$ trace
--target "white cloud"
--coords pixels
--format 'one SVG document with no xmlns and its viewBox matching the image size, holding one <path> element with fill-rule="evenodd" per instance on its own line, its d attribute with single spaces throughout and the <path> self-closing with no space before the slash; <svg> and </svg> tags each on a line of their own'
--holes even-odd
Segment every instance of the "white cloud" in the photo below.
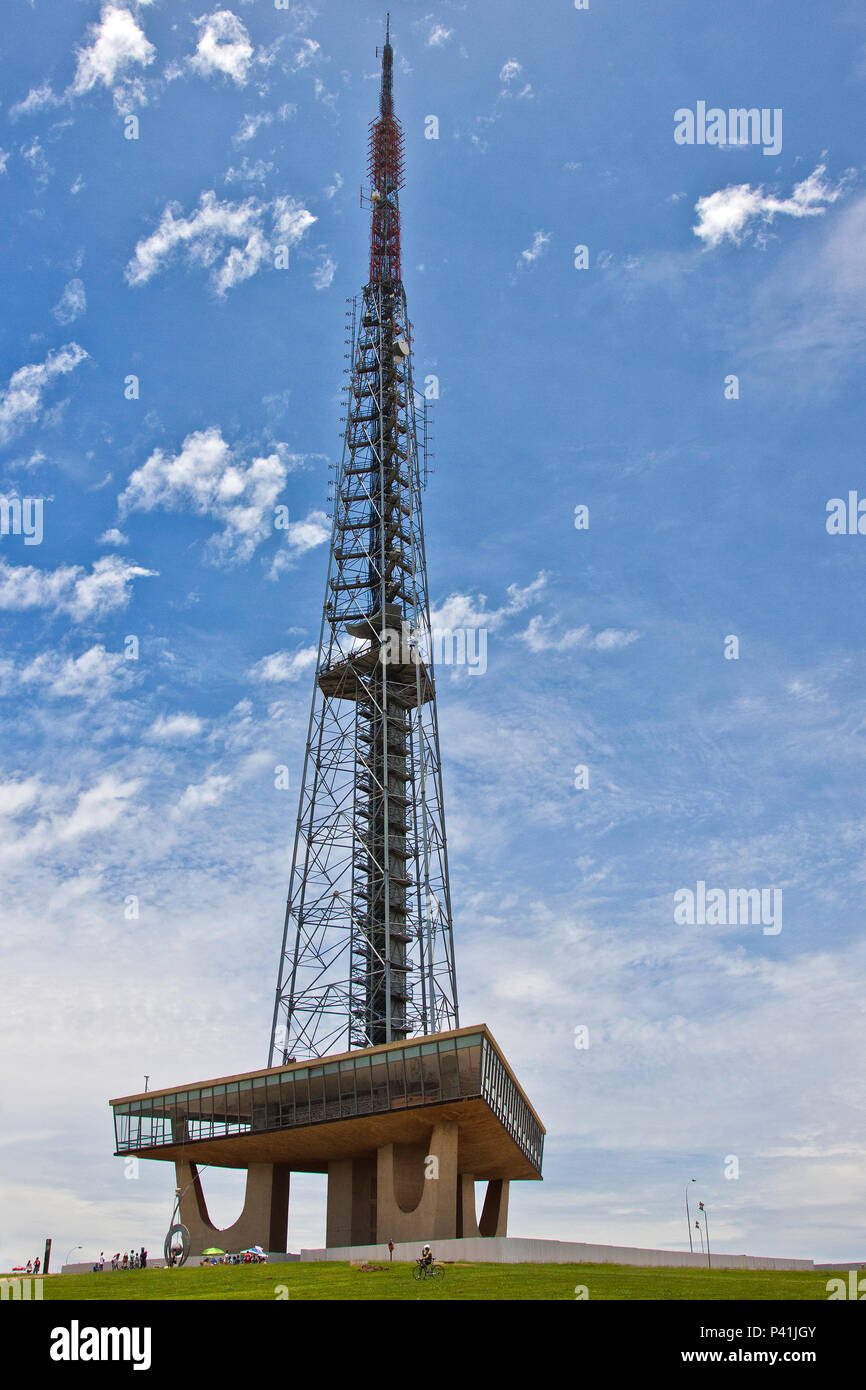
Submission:
<svg viewBox="0 0 866 1390">
<path fill-rule="evenodd" d="M 319 510 L 314 510 L 305 518 L 299 521 L 289 523 L 285 530 L 287 550 L 278 551 L 273 560 L 267 577 L 275 581 L 283 571 L 292 568 L 297 557 L 329 540 L 331 531 L 327 515 Z"/>
<path fill-rule="evenodd" d="M 86 294 L 83 282 L 79 278 L 74 278 L 65 286 L 62 296 L 52 310 L 54 317 L 61 325 L 66 326 L 86 312 Z"/>
<path fill-rule="evenodd" d="M 61 104 L 61 99 L 56 96 L 48 83 L 29 90 L 27 97 L 10 107 L 8 114 L 12 122 L 19 118 L 50 107 L 55 107 Z"/>
<path fill-rule="evenodd" d="M 330 287 L 338 264 L 331 257 L 326 255 L 314 272 L 312 278 L 314 286 L 318 291 Z"/>
<path fill-rule="evenodd" d="M 766 387 L 781 390 L 781 382 L 808 364 L 803 380 L 813 390 L 836 392 L 862 374 L 866 345 L 866 260 L 863 250 L 866 239 L 866 196 L 861 196 L 839 211 L 826 225 L 825 235 L 814 238 L 808 257 L 793 246 L 757 288 L 748 331 L 748 351 L 761 363 Z"/>
<path fill-rule="evenodd" d="M 218 10 L 207 16 L 202 16 L 195 22 L 200 31 L 196 52 L 189 60 L 190 66 L 202 76 L 206 77 L 216 73 L 223 73 L 240 86 L 246 85 L 253 56 L 253 48 L 243 22 L 229 10 Z"/>
<path fill-rule="evenodd" d="M 640 638 L 640 633 L 634 630 L 604 629 L 596 634 L 590 644 L 594 650 L 605 651 L 620 650 Z"/>
<path fill-rule="evenodd" d="M 537 260 L 542 253 L 544 248 L 551 239 L 551 234 L 539 230 L 534 235 L 531 247 L 523 250 L 520 254 L 520 259 L 517 265 L 526 264 L 530 264 Z"/>
<path fill-rule="evenodd" d="M 273 653 L 261 659 L 247 673 L 248 678 L 257 683 L 277 683 L 297 681 L 310 667 L 316 664 L 318 653 L 316 647 L 307 647 L 291 653 L 285 650 Z"/>
<path fill-rule="evenodd" d="M 499 75 L 499 79 L 508 84 L 522 72 L 522 65 L 515 60 L 508 60 L 501 69 Z"/>
<path fill-rule="evenodd" d="M 210 539 L 209 548 L 213 560 L 228 562 L 247 560 L 272 531 L 274 505 L 284 486 L 289 470 L 298 461 L 279 444 L 273 452 L 244 462 L 223 438 L 217 426 L 187 435 L 178 454 L 171 457 L 158 448 L 141 468 L 134 471 L 118 500 L 121 515 L 160 508 L 170 511 L 190 510 L 222 521 L 224 530 Z"/>
<path fill-rule="evenodd" d="M 201 734 L 203 727 L 202 719 L 195 715 L 179 713 L 171 716 L 160 715 L 149 728 L 146 735 L 149 739 L 168 742 L 185 741 L 196 737 Z"/>
<path fill-rule="evenodd" d="M 290 548 L 299 555 L 321 544 L 329 539 L 331 530 L 327 515 L 323 511 L 314 510 L 303 520 L 289 524 L 286 531 L 287 542 Z"/>
<path fill-rule="evenodd" d="M 124 782 L 112 774 L 105 774 L 93 788 L 80 794 L 75 809 L 66 820 L 57 819 L 54 824 L 57 839 L 62 843 L 112 826 L 127 808 L 126 802 L 138 791 L 142 784 L 140 780 L 132 779 Z"/>
<path fill-rule="evenodd" d="M 109 528 L 99 536 L 97 543 L 115 546 L 124 546 L 129 544 L 129 538 L 117 528 Z"/>
<path fill-rule="evenodd" d="M 108 651 L 100 643 L 93 646 L 76 658 L 63 656 L 53 651 L 42 652 L 17 672 L 17 679 L 22 686 L 37 685 L 44 687 L 48 694 L 60 698 L 82 697 L 89 701 L 104 701 L 117 687 L 129 684 L 135 674 L 134 663 L 127 661 L 121 654 Z"/>
<path fill-rule="evenodd" d="M 55 170 L 49 164 L 38 136 L 34 136 L 28 145 L 22 144 L 19 148 L 20 155 L 32 168 L 37 178 L 37 182 L 40 186 L 45 185 L 53 174 Z"/>
<path fill-rule="evenodd" d="M 0 390 L 0 443 L 5 443 L 26 424 L 37 420 L 41 409 L 43 396 L 51 381 L 58 376 L 67 375 L 89 355 L 77 343 L 71 342 L 58 350 L 50 352 L 43 363 L 26 365 L 18 369 L 11 377 L 6 387 Z"/>
<path fill-rule="evenodd" d="M 202 783 L 189 785 L 172 813 L 174 817 L 178 818 L 188 813 L 207 807 L 218 805 L 222 800 L 231 783 L 231 777 L 214 774 L 207 777 Z"/>
<path fill-rule="evenodd" d="M 462 629 L 478 629 L 497 630 L 510 616 L 522 611 L 537 599 L 547 583 L 547 575 L 542 571 L 529 585 L 523 587 L 513 584 L 507 588 L 508 602 L 498 609 L 488 610 L 486 595 L 481 594 L 474 598 L 469 595 L 453 593 L 441 605 L 431 607 L 431 629 L 435 631 Z"/>
<path fill-rule="evenodd" d="M 268 112 L 244 115 L 240 127 L 233 137 L 233 143 L 239 145 L 251 141 L 261 128 L 272 123 L 274 119 L 273 113 Z"/>
<path fill-rule="evenodd" d="M 233 137 L 234 145 L 240 145 L 253 139 L 262 127 L 272 124 L 275 119 L 282 121 L 287 120 L 289 116 L 296 113 L 298 107 L 293 103 L 285 103 L 278 108 L 276 115 L 268 111 L 255 114 L 244 114 L 240 127 Z"/>
<path fill-rule="evenodd" d="M 0 174 L 5 173 L 9 157 L 9 152 L 0 148 Z"/>
<path fill-rule="evenodd" d="M 733 185 L 699 199 L 695 206 L 699 222 L 692 229 L 708 248 L 715 248 L 727 238 L 738 245 L 754 231 L 755 224 L 770 224 L 778 213 L 798 218 L 822 215 L 828 206 L 838 200 L 844 190 L 844 182 L 832 187 L 825 179 L 826 167 L 820 164 L 806 179 L 795 185 L 792 197 L 781 199 L 766 193 L 760 184 L 753 189 L 750 184 Z"/>
<path fill-rule="evenodd" d="M 39 784 L 36 778 L 30 778 L 23 781 L 13 781 L 0 783 L 0 816 L 14 816 L 20 811 L 32 805 L 39 793 Z"/>
<path fill-rule="evenodd" d="M 637 631 L 629 631 L 618 629 L 605 629 L 593 635 L 590 626 L 585 624 L 575 629 L 569 629 L 562 633 L 557 633 L 557 619 L 546 620 L 537 614 L 531 619 L 527 628 L 518 635 L 531 651 L 538 652 L 549 650 L 565 651 L 580 647 L 590 650 L 603 651 L 619 650 L 637 640 L 640 635 Z"/>
<path fill-rule="evenodd" d="M 439 23 L 434 23 L 430 29 L 426 40 L 427 46 L 443 46 L 452 36 L 454 31 Z"/>
<path fill-rule="evenodd" d="M 103 6 L 99 22 L 91 26 L 89 32 L 90 46 L 78 49 L 78 64 L 70 92 L 77 97 L 84 94 L 101 84 L 113 92 L 116 101 L 125 103 L 132 94 L 141 99 L 141 91 L 128 83 L 129 70 L 134 67 L 147 67 L 155 60 L 156 48 L 147 38 L 128 9 L 110 3 Z"/>
<path fill-rule="evenodd" d="M 325 188 L 324 195 L 327 199 L 331 200 L 343 186 L 344 181 L 342 176 L 339 172 L 335 172 L 333 184 L 329 185 Z"/>
<path fill-rule="evenodd" d="M 41 570 L 33 566 L 10 565 L 0 559 L 0 609 L 22 611 L 38 608 L 49 608 L 56 614 L 65 613 L 78 622 L 126 607 L 131 596 L 130 586 L 134 577 L 152 577 L 156 573 L 112 555 L 96 561 L 89 573 L 80 565 L 61 566 L 54 570 Z"/>
<path fill-rule="evenodd" d="M 201 194 L 198 208 L 188 217 L 181 216 L 178 204 L 167 204 L 156 230 L 138 243 L 125 271 L 126 280 L 133 286 L 147 283 L 176 251 L 182 250 L 190 262 L 212 269 L 211 282 L 219 296 L 255 274 L 263 265 L 272 263 L 277 246 L 294 246 L 317 218 L 290 197 L 280 197 L 269 203 L 251 197 L 240 203 L 220 202 L 212 190 Z M 264 225 L 270 216 L 271 236 L 265 236 Z M 227 244 L 229 249 L 220 263 Z"/>
<path fill-rule="evenodd" d="M 101 874 L 83 875 L 79 873 L 64 881 L 56 891 L 52 893 L 47 903 L 47 911 L 49 915 L 66 911 L 70 905 L 83 898 L 88 898 L 99 891 L 102 886 L 103 879 Z"/>
<path fill-rule="evenodd" d="M 302 40 L 300 48 L 296 52 L 293 65 L 292 70 L 296 72 L 308 66 L 315 58 L 320 49 L 320 45 L 317 41 L 307 38 Z"/>
<path fill-rule="evenodd" d="M 269 173 L 273 170 L 274 166 L 272 162 L 259 159 L 252 165 L 247 156 L 244 156 L 238 169 L 233 166 L 228 169 L 224 177 L 225 183 L 240 182 L 258 182 L 264 184 Z"/>
</svg>

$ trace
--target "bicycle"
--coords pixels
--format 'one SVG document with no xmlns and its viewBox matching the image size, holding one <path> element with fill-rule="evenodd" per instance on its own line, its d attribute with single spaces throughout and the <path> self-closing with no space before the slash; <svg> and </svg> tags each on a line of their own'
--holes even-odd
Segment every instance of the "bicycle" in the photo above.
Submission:
<svg viewBox="0 0 866 1390">
<path fill-rule="evenodd" d="M 427 1278 L 443 1280 L 445 1276 L 445 1271 L 442 1265 L 434 1263 L 428 1266 L 423 1265 L 421 1262 L 416 1260 L 413 1269 L 413 1278 L 417 1281 Z"/>
</svg>

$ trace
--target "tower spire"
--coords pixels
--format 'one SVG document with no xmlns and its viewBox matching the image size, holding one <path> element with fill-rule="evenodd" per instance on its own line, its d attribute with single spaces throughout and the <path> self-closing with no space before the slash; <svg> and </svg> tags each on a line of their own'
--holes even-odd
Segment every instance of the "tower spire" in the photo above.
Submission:
<svg viewBox="0 0 866 1390">
<path fill-rule="evenodd" d="M 388 17 L 385 43 L 382 53 L 382 71 L 378 119 L 370 124 L 368 168 L 370 183 L 371 222 L 370 283 L 399 282 L 401 277 L 399 191 L 403 184 L 403 135 L 400 123 L 394 114 L 393 93 L 393 50 L 390 43 L 390 30 Z"/>
</svg>

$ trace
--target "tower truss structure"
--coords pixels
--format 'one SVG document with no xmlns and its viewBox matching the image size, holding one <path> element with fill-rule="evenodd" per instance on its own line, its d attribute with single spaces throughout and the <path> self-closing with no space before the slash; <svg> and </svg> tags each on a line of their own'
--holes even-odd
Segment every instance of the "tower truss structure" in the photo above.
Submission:
<svg viewBox="0 0 866 1390">
<path fill-rule="evenodd" d="M 412 332 L 401 275 L 399 191 L 403 184 L 403 135 L 392 104 L 393 53 L 388 32 L 383 51 L 379 116 L 370 126 L 369 163 L 371 221 L 369 279 L 350 314 L 352 353 L 342 454 L 336 476 L 328 573 L 273 1016 L 269 1066 L 394 1042 L 459 1027 L 439 741 L 421 500 L 427 460 L 419 457 L 412 361 Z"/>
</svg>

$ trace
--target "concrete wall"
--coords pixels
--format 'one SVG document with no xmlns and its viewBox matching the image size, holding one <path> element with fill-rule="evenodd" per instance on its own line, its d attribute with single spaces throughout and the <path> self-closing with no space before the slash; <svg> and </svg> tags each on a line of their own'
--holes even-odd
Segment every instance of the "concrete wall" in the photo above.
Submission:
<svg viewBox="0 0 866 1390">
<path fill-rule="evenodd" d="M 431 1233 L 417 1242 L 395 1244 L 394 1260 L 412 1260 L 418 1257 L 421 1243 L 430 1242 L 436 1260 L 498 1263 L 587 1263 L 651 1266 L 707 1268 L 706 1255 L 681 1252 L 544 1240 L 501 1237 L 434 1240 Z M 720 1269 L 814 1270 L 814 1261 L 712 1253 L 712 1268 Z M 301 1251 L 301 1261 L 387 1261 L 389 1255 L 386 1244 Z"/>
</svg>

